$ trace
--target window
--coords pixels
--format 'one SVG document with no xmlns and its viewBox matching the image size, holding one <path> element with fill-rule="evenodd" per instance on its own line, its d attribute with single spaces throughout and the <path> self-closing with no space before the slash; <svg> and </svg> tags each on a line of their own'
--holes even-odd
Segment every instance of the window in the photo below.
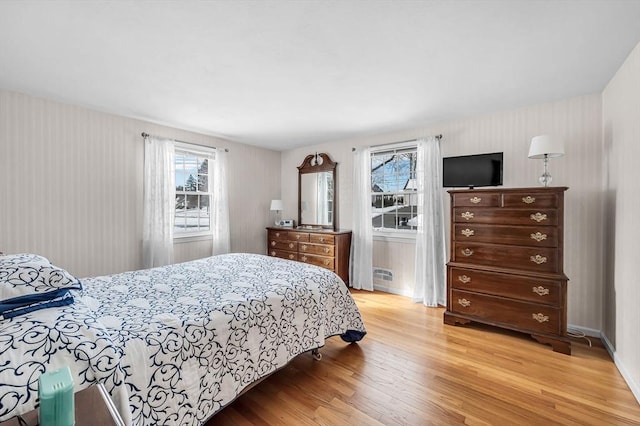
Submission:
<svg viewBox="0 0 640 426">
<path fill-rule="evenodd" d="M 418 228 L 414 218 L 417 216 L 417 196 L 416 173 L 417 145 L 415 144 L 399 146 L 395 149 L 386 149 L 371 153 L 371 191 L 372 213 L 372 224 L 375 230 L 384 231 L 414 231 Z"/>
<path fill-rule="evenodd" d="M 214 152 L 202 147 L 176 143 L 175 150 L 175 204 L 174 237 L 180 237 L 210 234 L 211 226 L 211 215 L 210 208 L 212 196 L 210 189 L 211 185 L 209 170 L 209 162 L 212 158 Z"/>
</svg>

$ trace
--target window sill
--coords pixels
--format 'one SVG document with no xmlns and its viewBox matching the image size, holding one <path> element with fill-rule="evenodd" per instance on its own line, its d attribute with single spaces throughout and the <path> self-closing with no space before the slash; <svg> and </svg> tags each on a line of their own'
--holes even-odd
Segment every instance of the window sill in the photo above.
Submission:
<svg viewBox="0 0 640 426">
<path fill-rule="evenodd" d="M 409 244 L 415 244 L 416 234 L 415 232 L 408 233 L 402 232 L 393 232 L 373 231 L 373 240 L 376 241 L 389 242 L 393 242 Z"/>
<path fill-rule="evenodd" d="M 201 241 L 212 240 L 212 237 L 213 238 L 211 234 L 202 234 L 200 235 L 186 235 L 176 236 L 174 235 L 173 239 L 173 243 L 176 244 L 188 243 Z"/>
</svg>

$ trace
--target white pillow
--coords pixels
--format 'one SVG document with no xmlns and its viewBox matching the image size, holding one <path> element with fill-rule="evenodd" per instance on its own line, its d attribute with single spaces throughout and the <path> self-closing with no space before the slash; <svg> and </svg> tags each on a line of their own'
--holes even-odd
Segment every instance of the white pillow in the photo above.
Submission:
<svg viewBox="0 0 640 426">
<path fill-rule="evenodd" d="M 32 254 L 0 255 L 0 302 L 7 309 L 10 303 L 13 308 L 29 306 L 37 300 L 44 307 L 48 307 L 41 302 L 60 297 L 60 290 L 67 290 L 71 289 L 82 290 L 82 283 L 67 271 L 52 264 L 44 257 Z"/>
<path fill-rule="evenodd" d="M 17 254 L 12 254 L 0 255 L 0 267 L 11 265 L 17 265 L 23 263 L 35 263 L 50 264 L 50 261 L 44 257 L 39 255 L 28 253 L 19 253 Z"/>
</svg>

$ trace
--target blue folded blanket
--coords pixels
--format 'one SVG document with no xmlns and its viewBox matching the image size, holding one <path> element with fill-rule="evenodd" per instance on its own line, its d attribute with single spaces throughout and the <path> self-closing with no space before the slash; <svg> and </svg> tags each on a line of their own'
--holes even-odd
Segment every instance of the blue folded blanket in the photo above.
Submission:
<svg viewBox="0 0 640 426">
<path fill-rule="evenodd" d="M 4 300 L 0 302 L 0 320 L 10 318 L 41 309 L 63 306 L 72 304 L 74 300 L 73 296 L 68 289 L 58 289 L 53 291 L 29 294 Z"/>
</svg>

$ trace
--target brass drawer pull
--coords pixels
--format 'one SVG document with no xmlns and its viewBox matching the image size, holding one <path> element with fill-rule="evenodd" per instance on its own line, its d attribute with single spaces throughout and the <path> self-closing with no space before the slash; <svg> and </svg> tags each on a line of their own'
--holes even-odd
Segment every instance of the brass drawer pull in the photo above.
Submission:
<svg viewBox="0 0 640 426">
<path fill-rule="evenodd" d="M 549 320 L 549 316 L 544 315 L 541 313 L 534 313 L 533 315 L 532 313 L 532 318 L 540 323 L 548 322 Z"/>
<path fill-rule="evenodd" d="M 469 220 L 473 218 L 474 217 L 474 213 L 468 211 L 461 213 L 461 217 L 466 220 Z"/>
<path fill-rule="evenodd" d="M 466 249 L 462 249 L 461 252 L 464 256 L 468 257 L 473 255 L 474 251 L 468 248 L 464 248 Z"/>
<path fill-rule="evenodd" d="M 470 202 L 474 204 L 476 204 L 480 203 L 482 199 L 479 197 L 475 196 L 471 198 L 470 197 Z"/>
<path fill-rule="evenodd" d="M 296 239 L 298 240 L 302 237 L 300 235 L 296 235 Z"/>
<path fill-rule="evenodd" d="M 306 251 L 307 249 L 307 248 L 306 244 L 302 244 L 304 245 L 301 245 L 301 249 L 302 251 Z"/>
<path fill-rule="evenodd" d="M 301 260 L 304 262 L 306 262 L 308 258 L 306 256 L 302 256 Z"/>
<path fill-rule="evenodd" d="M 464 298 L 460 299 L 458 299 L 458 302 L 461 306 L 465 307 L 469 307 L 471 304 L 472 303 L 468 300 Z"/>
<path fill-rule="evenodd" d="M 550 295 L 549 294 L 549 289 L 542 286 L 532 287 L 532 291 L 540 296 Z"/>
<path fill-rule="evenodd" d="M 276 244 L 276 241 L 271 241 L 271 246 L 276 246 L 277 242 Z"/>
<path fill-rule="evenodd" d="M 325 260 L 324 263 L 325 266 L 328 266 L 330 262 L 329 260 Z"/>
<path fill-rule="evenodd" d="M 276 237 L 280 237 L 280 233 L 278 232 L 276 232 L 275 235 Z"/>
<path fill-rule="evenodd" d="M 294 244 L 292 243 L 290 243 L 289 246 L 289 248 L 294 248 Z"/>
<path fill-rule="evenodd" d="M 271 251 L 270 255 L 271 253 L 271 256 L 276 256 L 276 252 L 275 251 Z"/>
<path fill-rule="evenodd" d="M 295 255 L 294 254 L 290 254 L 289 257 L 289 259 L 293 260 L 295 259 Z"/>
<path fill-rule="evenodd" d="M 547 234 L 546 234 L 538 232 L 530 234 L 530 238 L 538 242 L 542 241 L 547 239 Z"/>
<path fill-rule="evenodd" d="M 530 215 L 530 218 L 538 223 L 542 221 L 547 220 L 547 215 L 539 212 Z"/>
<path fill-rule="evenodd" d="M 471 282 L 472 279 L 468 276 L 464 275 L 460 275 L 459 277 L 458 275 L 458 280 L 463 283 L 466 284 L 470 282 Z"/>
<path fill-rule="evenodd" d="M 320 237 L 320 242 L 324 242 L 325 240 L 325 238 L 324 237 Z"/>
<path fill-rule="evenodd" d="M 538 254 L 534 256 L 530 256 L 530 260 L 535 263 L 539 265 L 547 262 L 547 258 Z"/>
<path fill-rule="evenodd" d="M 324 250 L 325 253 L 329 253 L 330 252 L 330 248 L 329 247 L 325 247 Z"/>
<path fill-rule="evenodd" d="M 473 236 L 475 232 L 474 230 L 470 229 L 466 228 L 468 229 L 465 229 L 461 230 L 461 234 L 467 237 Z"/>
<path fill-rule="evenodd" d="M 522 199 L 523 203 L 527 204 L 531 204 L 535 202 L 535 197 L 527 196 L 526 197 L 522 197 Z"/>
</svg>

